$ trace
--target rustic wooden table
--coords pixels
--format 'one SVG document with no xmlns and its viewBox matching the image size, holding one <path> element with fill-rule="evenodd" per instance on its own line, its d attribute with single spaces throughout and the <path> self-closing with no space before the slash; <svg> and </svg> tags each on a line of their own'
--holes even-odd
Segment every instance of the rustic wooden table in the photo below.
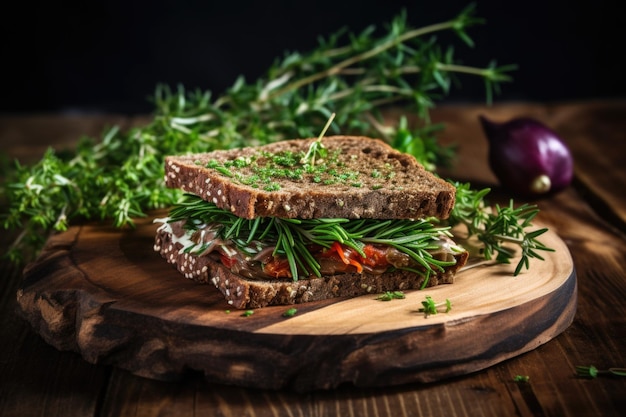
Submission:
<svg viewBox="0 0 626 417">
<path fill-rule="evenodd" d="M 547 104 L 531 103 L 506 103 L 491 107 L 459 105 L 440 106 L 433 114 L 433 120 L 447 123 L 442 140 L 459 144 L 459 162 L 443 176 L 493 188 L 493 198 L 507 200 L 507 193 L 498 186 L 486 163 L 487 149 L 477 118 L 480 113 L 498 121 L 523 115 L 535 117 L 554 129 L 566 140 L 576 159 L 576 173 L 573 185 L 557 196 L 536 202 L 541 210 L 539 219 L 562 238 L 570 249 L 578 276 L 578 309 L 572 325 L 559 336 L 534 350 L 479 372 L 434 383 L 404 385 L 386 388 L 359 388 L 344 386 L 334 390 L 299 393 L 287 391 L 264 391 L 216 385 L 196 375 L 176 384 L 145 379 L 113 367 L 85 362 L 77 353 L 59 351 L 44 342 L 16 312 L 16 294 L 22 271 L 4 260 L 0 265 L 0 416 L 167 416 L 171 415 L 264 416 L 388 415 L 399 416 L 428 415 L 481 416 L 616 416 L 626 413 L 626 378 L 600 376 L 594 380 L 575 377 L 575 365 L 594 365 L 600 369 L 626 366 L 626 201 L 624 190 L 626 185 L 626 101 L 597 102 Z M 82 135 L 97 137 L 105 127 L 116 124 L 124 128 L 144 121 L 120 116 L 0 116 L 0 150 L 25 162 L 37 161 L 47 146 L 59 148 L 70 146 Z M 0 238 L 2 248 L 8 247 L 14 235 L 5 232 Z M 515 375 L 530 376 L 528 383 L 514 382 Z"/>
</svg>

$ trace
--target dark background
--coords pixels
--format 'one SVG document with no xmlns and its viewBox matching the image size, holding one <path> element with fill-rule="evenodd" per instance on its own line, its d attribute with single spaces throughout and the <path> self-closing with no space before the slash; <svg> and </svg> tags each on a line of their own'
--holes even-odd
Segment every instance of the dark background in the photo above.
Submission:
<svg viewBox="0 0 626 417">
<path fill-rule="evenodd" d="M 14 5 L 14 11 L 4 10 L 1 18 L 3 98 L 0 102 L 0 113 L 45 112 L 97 112 L 142 113 L 153 109 L 149 100 L 157 84 L 182 85 L 189 89 L 211 90 L 217 96 L 231 85 L 240 73 L 250 82 L 263 75 L 272 62 L 286 51 L 308 51 L 316 47 L 318 36 L 330 34 L 345 26 L 355 33 L 372 24 L 382 27 L 403 9 L 407 11 L 410 23 L 416 27 L 450 19 L 468 5 L 469 1 L 399 1 L 394 0 L 328 1 L 163 1 L 98 1 L 25 3 Z M 598 98 L 626 98 L 623 59 L 626 51 L 625 18 L 617 1 L 518 1 L 484 0 L 475 2 L 478 16 L 487 20 L 484 25 L 471 28 L 469 32 L 477 45 L 472 50 L 454 39 L 456 55 L 464 64 L 483 67 L 493 60 L 500 64 L 518 64 L 513 83 L 505 84 L 497 100 L 525 100 L 558 101 Z M 483 86 L 476 78 L 464 77 L 461 89 L 455 89 L 447 101 L 484 101 Z"/>
</svg>

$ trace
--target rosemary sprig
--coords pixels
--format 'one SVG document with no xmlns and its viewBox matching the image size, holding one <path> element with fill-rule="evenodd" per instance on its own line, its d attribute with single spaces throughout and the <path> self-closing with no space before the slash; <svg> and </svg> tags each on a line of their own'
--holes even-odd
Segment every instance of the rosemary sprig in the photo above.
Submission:
<svg viewBox="0 0 626 417">
<path fill-rule="evenodd" d="M 532 226 L 532 222 L 539 210 L 535 205 L 525 204 L 515 207 L 514 202 L 510 201 L 508 206 L 501 206 L 497 205 L 493 208 L 485 204 L 485 198 L 491 189 L 473 190 L 468 183 L 453 183 L 457 190 L 456 201 L 448 222 L 452 226 L 463 224 L 467 230 L 467 238 L 475 237 L 483 246 L 483 255 L 486 260 L 491 260 L 495 257 L 495 261 L 501 263 L 509 263 L 516 254 L 511 245 L 521 249 L 521 257 L 514 271 L 516 277 L 523 268 L 529 269 L 531 258 L 544 259 L 538 251 L 555 251 L 540 242 L 538 237 L 547 232 L 547 228 L 529 230 Z"/>
<path fill-rule="evenodd" d="M 404 138 L 396 143 L 399 148 L 413 154 L 428 167 L 437 166 L 450 152 L 435 141 L 428 114 L 437 100 L 448 95 L 461 76 L 467 75 L 484 80 L 488 102 L 501 83 L 510 81 L 509 73 L 514 67 L 490 64 L 485 68 L 462 65 L 454 59 L 453 46 L 445 47 L 437 43 L 436 33 L 452 30 L 465 45 L 474 46 L 466 30 L 483 22 L 474 16 L 474 8 L 470 6 L 450 20 L 415 29 L 408 25 L 405 13 L 401 13 L 381 30 L 372 26 L 358 34 L 341 31 L 321 39 L 317 48 L 309 53 L 293 52 L 276 61 L 262 78 L 250 83 L 239 77 L 229 90 L 215 98 L 210 91 L 187 91 L 181 86 L 176 89 L 161 85 L 157 86 L 153 99 L 155 108 L 153 118 L 147 125 L 123 131 L 115 127 L 105 132 L 100 139 L 83 138 L 75 151 L 63 154 L 51 149 L 33 166 L 16 165 L 6 176 L 0 195 L 3 199 L 0 221 L 4 228 L 20 231 L 20 235 L 6 255 L 16 261 L 29 260 L 50 232 L 65 230 L 70 223 L 87 219 L 108 219 L 119 227 L 133 224 L 133 219 L 144 215 L 149 210 L 169 206 L 180 197 L 180 191 L 165 189 L 162 176 L 163 156 L 263 144 L 294 137 L 315 137 L 321 123 L 334 113 L 338 116 L 332 129 L 336 132 L 382 137 L 391 143 L 396 137 L 397 128 L 384 125 L 380 110 L 391 103 L 402 103 L 407 113 L 414 113 L 421 117 L 414 131 L 407 130 L 406 124 L 399 126 Z"/>
<path fill-rule="evenodd" d="M 269 242 L 275 246 L 274 254 L 286 257 L 292 277 L 297 280 L 300 275 L 307 276 L 313 275 L 321 277 L 320 266 L 317 260 L 313 258 L 307 248 L 313 244 L 329 249 L 336 241 L 353 249 L 364 256 L 363 246 L 368 243 L 390 245 L 419 263 L 423 269 L 411 269 L 427 277 L 433 272 L 442 271 L 444 267 L 453 264 L 435 258 L 429 251 L 437 248 L 436 241 L 443 235 L 449 234 L 448 227 L 436 227 L 430 220 L 390 220 L 382 222 L 370 219 L 349 220 L 340 218 L 326 219 L 290 219 L 270 218 L 242 219 L 228 211 L 221 209 L 197 196 L 190 194 L 185 194 L 180 202 L 174 205 L 169 214 L 169 222 L 186 221 L 186 228 L 193 230 L 204 225 L 213 224 L 220 225 L 217 234 L 220 239 L 234 242 L 243 251 L 248 251 L 250 242 L 257 241 Z M 186 248 L 191 252 L 201 252 L 205 249 L 199 245 L 197 248 Z"/>
</svg>

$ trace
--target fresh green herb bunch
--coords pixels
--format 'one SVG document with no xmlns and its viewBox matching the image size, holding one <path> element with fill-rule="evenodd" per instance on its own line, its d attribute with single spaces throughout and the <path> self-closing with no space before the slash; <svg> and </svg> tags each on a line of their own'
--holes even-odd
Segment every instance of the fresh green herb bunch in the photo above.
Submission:
<svg viewBox="0 0 626 417">
<path fill-rule="evenodd" d="M 472 75 L 484 81 L 487 102 L 491 102 L 494 92 L 498 92 L 500 84 L 512 80 L 508 74 L 516 66 L 509 65 L 497 67 L 492 61 L 486 68 L 461 65 L 456 62 L 453 47 L 444 48 L 437 43 L 436 33 L 452 31 L 469 47 L 475 46 L 466 29 L 484 22 L 474 16 L 474 6 L 469 6 L 453 19 L 416 29 L 408 26 L 406 14 L 401 13 L 382 29 L 371 26 L 358 34 L 341 30 L 319 41 L 318 48 L 308 53 L 292 52 L 276 60 L 264 77 L 250 84 L 241 76 L 224 95 L 212 101 L 209 93 L 195 93 L 191 101 L 202 104 L 201 108 L 189 107 L 189 111 L 184 111 L 185 101 L 181 91 L 174 100 L 166 88 L 158 89 L 156 99 L 158 113 L 173 129 L 201 136 L 215 147 L 225 148 L 264 144 L 284 139 L 317 136 L 321 124 L 336 114 L 333 132 L 364 134 L 383 138 L 413 152 L 418 160 L 437 165 L 450 157 L 449 151 L 431 139 L 436 131 L 429 122 L 429 110 L 435 107 L 436 100 L 443 98 L 451 92 L 452 84 L 460 84 L 459 75 Z M 406 136 L 406 123 L 398 128 L 386 125 L 378 110 L 400 102 L 408 113 L 417 114 L 422 122 L 411 135 L 415 141 L 400 141 L 395 135 Z"/>
<path fill-rule="evenodd" d="M 431 273 L 442 271 L 444 267 L 455 263 L 438 260 L 428 251 L 438 248 L 437 241 L 443 236 L 450 236 L 448 227 L 437 227 L 433 223 L 436 219 L 408 220 L 390 220 L 362 219 L 352 220 L 341 218 L 301 219 L 286 219 L 271 217 L 260 217 L 253 219 L 246 219 L 238 217 L 193 194 L 185 194 L 180 202 L 176 203 L 170 211 L 169 222 L 185 221 L 185 227 L 191 230 L 211 224 L 219 225 L 218 236 L 221 240 L 232 241 L 243 252 L 249 251 L 252 243 L 256 241 L 272 242 L 275 246 L 274 254 L 286 257 L 292 277 L 297 280 L 300 275 L 321 277 L 320 266 L 317 260 L 312 257 L 308 247 L 314 244 L 329 249 L 336 241 L 351 248 L 364 257 L 363 248 L 365 244 L 382 244 L 390 246 L 407 255 L 421 266 L 420 268 L 405 268 L 426 277 L 425 286 Z M 207 248 L 201 244 L 184 249 L 192 253 L 203 253 Z"/>
<path fill-rule="evenodd" d="M 3 203 L 1 222 L 6 229 L 21 230 L 20 235 L 6 254 L 16 262 L 30 258 L 51 231 L 64 231 L 70 222 L 83 219 L 112 219 L 116 226 L 132 225 L 134 218 L 144 216 L 146 211 L 171 205 L 180 196 L 180 192 L 166 189 L 162 177 L 164 156 L 269 143 L 287 138 L 314 137 L 322 123 L 334 112 L 337 116 L 333 131 L 380 137 L 395 143 L 401 150 L 411 152 L 428 167 L 435 167 L 451 155 L 433 139 L 428 113 L 437 100 L 448 94 L 460 75 L 467 74 L 485 80 L 487 102 L 501 83 L 509 81 L 510 66 L 498 67 L 494 64 L 481 68 L 460 65 L 455 61 L 452 47 L 442 48 L 435 39 L 437 32 L 452 31 L 467 45 L 474 46 L 466 30 L 482 21 L 474 16 L 474 7 L 469 7 L 451 20 L 415 29 L 408 26 L 405 13 L 400 13 L 382 32 L 372 26 L 359 34 L 340 31 L 320 41 L 316 49 L 308 53 L 291 53 L 276 61 L 262 78 L 250 84 L 240 77 L 222 96 L 214 97 L 210 91 L 186 91 L 183 87 L 173 90 L 166 86 L 158 85 L 154 95 L 155 112 L 151 121 L 145 126 L 124 131 L 114 128 L 106 132 L 100 140 L 88 138 L 82 140 L 74 153 L 62 155 L 51 149 L 33 166 L 18 165 L 6 175 L 6 183 L 0 190 Z M 405 124 L 398 129 L 384 124 L 379 110 L 393 103 L 402 103 L 407 113 L 417 114 L 422 122 L 411 132 Z"/>
</svg>

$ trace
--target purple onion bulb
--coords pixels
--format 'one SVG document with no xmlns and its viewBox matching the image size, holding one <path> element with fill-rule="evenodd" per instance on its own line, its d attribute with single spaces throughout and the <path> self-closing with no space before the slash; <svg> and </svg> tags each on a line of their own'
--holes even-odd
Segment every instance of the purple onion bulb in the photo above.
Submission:
<svg viewBox="0 0 626 417">
<path fill-rule="evenodd" d="M 556 133 L 540 122 L 534 119 L 525 117 L 515 118 L 503 123 L 495 123 L 483 116 L 479 116 L 482 127 L 489 143 L 489 165 L 501 184 L 516 194 L 527 197 L 535 197 L 548 195 L 556 193 L 564 189 L 571 183 L 573 176 L 573 159 L 570 151 L 566 145 Z"/>
</svg>

